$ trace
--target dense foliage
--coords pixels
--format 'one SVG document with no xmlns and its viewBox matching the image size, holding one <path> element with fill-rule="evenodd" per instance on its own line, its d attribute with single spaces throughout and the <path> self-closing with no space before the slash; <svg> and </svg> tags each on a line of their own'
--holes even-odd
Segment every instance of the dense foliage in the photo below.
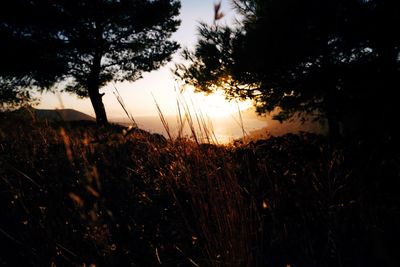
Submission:
<svg viewBox="0 0 400 267">
<path fill-rule="evenodd" d="M 52 1 L 20 1 L 2 1 L 0 5 L 0 53 L 2 60 L 0 64 L 0 89 L 12 91 L 17 86 L 28 88 L 36 87 L 47 88 L 57 83 L 63 90 L 74 93 L 81 97 L 90 97 L 99 124 L 107 124 L 107 118 L 102 101 L 102 95 L 98 90 L 111 81 L 134 81 L 140 78 L 142 73 L 156 69 L 168 61 L 171 55 L 179 46 L 176 42 L 169 40 L 172 33 L 177 30 L 180 21 L 176 18 L 179 12 L 180 2 L 175 0 L 139 1 L 93 0 L 83 1 L 66 1 L 62 0 Z"/>
<path fill-rule="evenodd" d="M 354 128 L 377 123 L 384 117 L 389 121 L 395 118 L 393 114 L 396 104 L 390 96 L 400 85 L 399 61 L 400 39 L 398 33 L 400 29 L 400 3 L 394 0 L 330 0 L 326 1 L 310 0 L 305 1 L 287 0 L 261 1 L 257 0 L 237 0 L 233 2 L 243 18 L 243 22 L 236 27 L 221 26 L 218 21 L 211 25 L 201 24 L 199 28 L 199 39 L 194 51 L 185 51 L 183 55 L 190 63 L 177 66 L 177 75 L 187 83 L 202 91 L 224 90 L 228 95 L 254 99 L 260 113 L 269 112 L 279 107 L 280 113 L 276 119 L 285 120 L 300 112 L 327 118 L 332 135 L 337 135 L 344 131 L 354 131 Z"/>
</svg>

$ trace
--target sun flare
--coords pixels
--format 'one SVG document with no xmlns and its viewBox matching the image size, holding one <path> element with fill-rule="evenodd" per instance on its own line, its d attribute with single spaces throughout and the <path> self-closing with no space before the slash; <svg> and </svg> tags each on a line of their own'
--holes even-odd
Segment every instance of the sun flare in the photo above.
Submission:
<svg viewBox="0 0 400 267">
<path fill-rule="evenodd" d="M 222 91 L 218 91 L 210 94 L 198 93 L 194 92 L 194 88 L 187 88 L 182 95 L 186 103 L 187 101 L 192 110 L 193 111 L 199 113 L 211 118 L 220 117 L 227 117 L 237 113 L 248 109 L 252 106 L 252 102 L 249 100 L 244 101 L 238 100 L 233 100 L 231 101 L 227 100 Z"/>
</svg>

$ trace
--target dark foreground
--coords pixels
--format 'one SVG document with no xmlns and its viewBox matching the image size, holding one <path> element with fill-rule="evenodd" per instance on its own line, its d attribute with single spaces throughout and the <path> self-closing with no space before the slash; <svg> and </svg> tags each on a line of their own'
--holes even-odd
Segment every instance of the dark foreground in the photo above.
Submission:
<svg viewBox="0 0 400 267">
<path fill-rule="evenodd" d="M 220 147 L 212 145 L 199 145 L 186 139 L 167 141 L 161 137 L 137 130 L 123 134 L 121 128 L 117 126 L 99 129 L 89 123 L 62 124 L 52 125 L 31 121 L 2 120 L 0 127 L 0 266 L 279 266 L 305 267 L 312 266 L 399 266 L 400 210 L 400 159 L 397 141 L 392 137 L 373 138 L 359 137 L 330 146 L 324 137 L 309 134 L 284 136 L 249 144 Z"/>
</svg>

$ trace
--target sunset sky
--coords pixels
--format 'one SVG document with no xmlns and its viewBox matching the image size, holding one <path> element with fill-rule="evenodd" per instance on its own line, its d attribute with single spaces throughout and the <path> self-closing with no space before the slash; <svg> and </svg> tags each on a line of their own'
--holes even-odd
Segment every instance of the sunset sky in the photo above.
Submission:
<svg viewBox="0 0 400 267">
<path fill-rule="evenodd" d="M 143 78 L 133 83 L 128 82 L 115 84 L 123 99 L 128 109 L 133 116 L 158 116 L 154 99 L 158 102 L 163 112 L 168 115 L 173 115 L 176 111 L 176 91 L 179 87 L 170 70 L 173 68 L 175 62 L 180 60 L 179 52 L 177 52 L 170 63 L 156 71 L 148 73 L 144 73 Z M 212 23 L 214 13 L 213 6 L 216 0 L 181 0 L 182 8 L 180 13 L 181 25 L 177 32 L 173 35 L 172 39 L 178 41 L 182 48 L 187 47 L 192 48 L 196 41 L 196 30 L 199 21 Z M 210 96 L 205 96 L 202 94 L 194 94 L 190 89 L 185 91 L 184 97 L 194 102 L 196 106 L 200 106 L 203 112 L 209 116 L 224 116 L 238 111 L 237 103 L 233 102 L 227 102 L 221 92 Z M 94 116 L 94 113 L 89 99 L 78 99 L 75 95 L 46 93 L 38 96 L 42 99 L 38 108 L 48 109 L 61 108 L 72 108 Z M 108 116 L 111 120 L 126 116 L 113 93 L 114 89 L 114 84 L 110 84 L 101 90 L 106 93 L 103 99 Z M 235 15 L 229 0 L 222 0 L 222 11 L 226 16 L 218 23 L 234 23 L 235 19 Z M 248 108 L 252 103 L 249 102 L 239 103 L 240 110 Z"/>
</svg>

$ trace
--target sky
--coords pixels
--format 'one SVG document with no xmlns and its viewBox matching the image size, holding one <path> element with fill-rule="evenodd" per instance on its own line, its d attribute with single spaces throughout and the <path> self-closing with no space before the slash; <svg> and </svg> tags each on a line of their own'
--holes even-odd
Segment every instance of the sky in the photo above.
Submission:
<svg viewBox="0 0 400 267">
<path fill-rule="evenodd" d="M 111 120 L 125 117 L 125 114 L 113 93 L 115 86 L 118 90 L 128 110 L 133 117 L 144 116 L 158 116 L 155 100 L 158 103 L 163 113 L 167 115 L 172 115 L 176 113 L 177 108 L 176 101 L 179 86 L 170 69 L 174 67 L 174 62 L 180 61 L 179 50 L 173 57 L 172 61 L 158 70 L 143 74 L 143 78 L 135 82 L 129 82 L 110 84 L 100 90 L 105 93 L 103 100 L 109 120 Z M 214 14 L 214 4 L 218 0 L 181 0 L 182 7 L 180 13 L 181 25 L 177 32 L 173 34 L 172 39 L 180 43 L 181 47 L 193 48 L 196 42 L 197 28 L 200 21 L 210 23 L 212 23 Z M 239 103 L 226 101 L 222 92 L 207 96 L 200 93 L 194 93 L 190 88 L 185 91 L 184 96 L 189 102 L 193 102 L 196 106 L 201 107 L 202 112 L 211 117 L 220 116 L 225 116 L 235 112 L 239 109 L 244 110 L 251 106 L 250 102 L 241 102 Z M 89 99 L 79 99 L 73 95 L 65 93 L 45 93 L 39 95 L 40 101 L 38 108 L 44 109 L 67 108 L 75 109 L 88 114 L 94 116 L 94 112 Z M 220 22 L 230 24 L 234 22 L 235 18 L 234 12 L 231 8 L 231 4 L 229 0 L 222 0 L 222 11 L 225 15 Z"/>
</svg>

